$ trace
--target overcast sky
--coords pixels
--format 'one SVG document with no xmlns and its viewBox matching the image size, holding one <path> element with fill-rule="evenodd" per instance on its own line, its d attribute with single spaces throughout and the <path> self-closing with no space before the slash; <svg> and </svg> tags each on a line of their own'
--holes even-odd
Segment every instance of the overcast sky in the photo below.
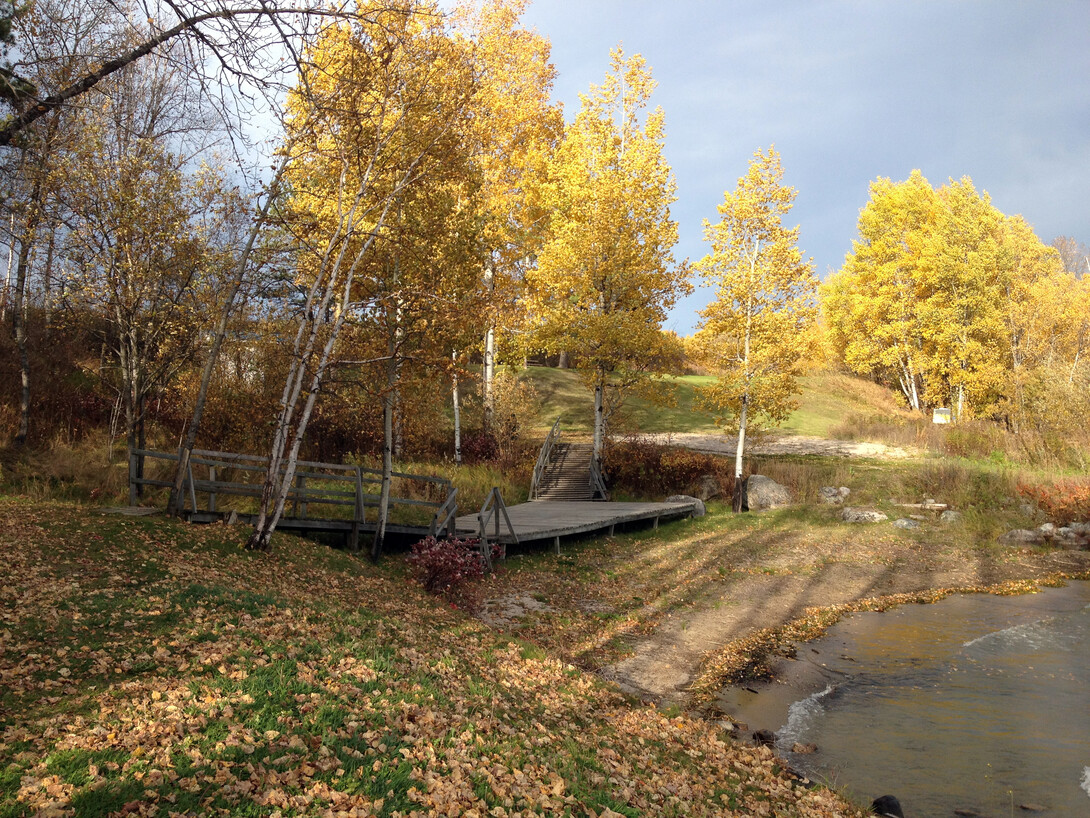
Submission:
<svg viewBox="0 0 1090 818">
<path fill-rule="evenodd" d="M 745 172 L 755 149 L 775 143 L 785 169 L 785 181 L 799 192 L 789 222 L 801 226 L 799 246 L 822 278 L 841 265 L 855 235 L 859 209 L 867 202 L 869 181 L 881 176 L 901 181 L 918 167 L 934 186 L 968 175 L 1005 214 L 1021 213 L 1046 243 L 1062 234 L 1090 244 L 1090 0 L 935 0 L 906 2 L 646 0 L 533 0 L 522 21 L 551 40 L 553 61 L 559 73 L 554 93 L 570 122 L 579 108 L 578 94 L 604 78 L 612 46 L 644 55 L 659 86 L 651 102 L 665 109 L 667 133 L 666 155 L 678 179 L 678 201 L 672 210 L 681 230 L 677 259 L 703 256 L 702 219 L 718 220 L 715 207 Z M 689 335 L 711 293 L 702 290 L 676 308 L 666 327 Z"/>
</svg>

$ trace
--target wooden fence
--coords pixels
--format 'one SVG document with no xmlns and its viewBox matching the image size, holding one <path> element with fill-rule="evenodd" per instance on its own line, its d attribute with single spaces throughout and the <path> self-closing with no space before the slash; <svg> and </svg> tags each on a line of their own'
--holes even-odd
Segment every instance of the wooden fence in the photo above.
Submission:
<svg viewBox="0 0 1090 818">
<path fill-rule="evenodd" d="M 299 461 L 290 491 L 281 526 L 298 530 L 337 530 L 346 532 L 353 548 L 357 549 L 360 529 L 376 528 L 382 471 L 353 465 Z M 191 520 L 205 522 L 226 517 L 225 510 L 218 507 L 220 498 L 227 496 L 260 498 L 268 457 L 193 449 L 183 485 L 183 510 Z M 428 525 L 387 525 L 388 530 L 412 533 L 453 536 L 457 509 L 457 491 L 448 479 L 395 472 L 390 476 L 409 485 L 419 485 L 421 494 L 439 496 L 442 500 L 390 495 L 389 506 L 413 507 L 432 511 Z M 129 455 L 129 503 L 134 506 L 144 486 L 167 488 L 172 487 L 175 468 L 164 470 L 160 476 L 146 476 L 147 460 L 177 463 L 181 454 L 148 450 L 134 449 Z M 368 509 L 376 509 L 374 524 L 367 521 Z M 322 508 L 322 514 L 314 516 L 312 506 Z M 257 516 L 249 513 L 238 513 L 239 518 Z M 197 497 L 208 498 L 202 508 Z M 351 510 L 335 515 L 333 509 Z"/>
</svg>

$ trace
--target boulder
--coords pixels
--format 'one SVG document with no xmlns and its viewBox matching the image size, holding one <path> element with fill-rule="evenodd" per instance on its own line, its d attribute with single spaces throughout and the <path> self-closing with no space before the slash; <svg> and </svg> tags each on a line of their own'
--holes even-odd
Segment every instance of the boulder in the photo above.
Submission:
<svg viewBox="0 0 1090 818">
<path fill-rule="evenodd" d="M 1084 536 L 1090 536 L 1090 522 L 1072 522 L 1069 526 L 1075 533 Z"/>
<path fill-rule="evenodd" d="M 1056 526 L 1051 523 L 1046 523 L 1039 526 L 1036 530 L 1046 539 L 1050 539 L 1054 537 L 1056 533 Z"/>
<path fill-rule="evenodd" d="M 1066 526 L 1056 529 L 1054 542 L 1069 550 L 1086 549 L 1090 543 L 1090 535 L 1081 532 L 1072 526 Z"/>
<path fill-rule="evenodd" d="M 775 745 L 777 738 L 775 734 L 771 731 L 766 729 L 759 729 L 753 733 L 752 737 L 755 744 L 759 746 L 767 746 L 771 747 Z"/>
<path fill-rule="evenodd" d="M 697 479 L 697 496 L 700 500 L 705 501 L 720 496 L 722 492 L 719 481 L 714 475 L 706 474 Z"/>
<path fill-rule="evenodd" d="M 962 520 L 963 516 L 961 512 L 949 509 L 940 513 L 939 521 L 945 524 L 950 524 L 959 522 Z"/>
<path fill-rule="evenodd" d="M 1044 540 L 1044 537 L 1039 530 L 1020 529 L 1016 529 L 1007 532 L 997 539 L 1000 544 L 1016 547 L 1041 544 Z"/>
<path fill-rule="evenodd" d="M 744 506 L 751 511 L 756 511 L 781 507 L 789 505 L 793 502 L 791 495 L 787 488 L 765 476 L 755 474 L 746 479 L 744 486 Z"/>
<path fill-rule="evenodd" d="M 848 507 L 841 512 L 841 519 L 849 523 L 873 523 L 888 520 L 888 516 L 883 512 L 871 509 Z"/>
<path fill-rule="evenodd" d="M 687 495 L 673 495 L 666 498 L 665 502 L 670 503 L 694 503 L 693 517 L 703 517 L 706 513 L 705 503 L 699 498 Z"/>
<path fill-rule="evenodd" d="M 921 524 L 917 520 L 906 518 L 899 518 L 892 523 L 894 527 L 905 530 L 910 530 L 919 528 Z"/>
<path fill-rule="evenodd" d="M 896 797 L 889 795 L 885 795 L 873 800 L 871 807 L 871 811 L 877 815 L 889 818 L 905 818 L 902 808 L 899 801 Z"/>
<path fill-rule="evenodd" d="M 829 505 L 841 505 L 850 493 L 850 488 L 842 486 L 840 487 L 823 487 L 819 489 L 819 495 L 823 503 Z"/>
</svg>

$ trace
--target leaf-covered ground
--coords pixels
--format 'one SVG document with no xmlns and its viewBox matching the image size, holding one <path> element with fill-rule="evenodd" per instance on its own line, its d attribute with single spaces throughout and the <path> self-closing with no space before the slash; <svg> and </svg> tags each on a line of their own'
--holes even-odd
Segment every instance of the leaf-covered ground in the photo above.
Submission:
<svg viewBox="0 0 1090 818">
<path fill-rule="evenodd" d="M 0 496 L 0 815 L 489 815 L 550 814 L 851 816 L 863 814 L 823 789 L 811 789 L 781 773 L 770 751 L 733 745 L 713 724 L 690 717 L 670 717 L 624 698 L 588 673 L 422 596 L 391 562 L 379 569 L 311 543 L 280 537 L 271 556 L 241 550 L 245 531 L 221 526 L 193 527 L 155 518 L 119 518 L 72 506 Z"/>
</svg>

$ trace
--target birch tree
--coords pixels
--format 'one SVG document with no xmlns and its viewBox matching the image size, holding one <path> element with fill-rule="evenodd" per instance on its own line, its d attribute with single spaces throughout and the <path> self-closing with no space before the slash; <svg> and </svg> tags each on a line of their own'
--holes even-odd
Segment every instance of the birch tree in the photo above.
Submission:
<svg viewBox="0 0 1090 818">
<path fill-rule="evenodd" d="M 718 373 L 717 380 L 703 391 L 703 399 L 718 415 L 719 422 L 736 431 L 734 511 L 742 510 L 742 472 L 747 430 L 758 424 L 778 424 L 797 406 L 792 397 L 800 392 L 796 378 L 810 341 L 809 330 L 815 318 L 814 298 L 817 284 L 811 261 L 805 261 L 797 247 L 798 227 L 788 229 L 781 224 L 796 198 L 795 190 L 782 184 L 783 171 L 778 153 L 771 147 L 767 152 L 757 151 L 733 192 L 727 192 L 718 208 L 719 223 L 704 222 L 704 235 L 712 250 L 694 266 L 716 293 L 714 301 L 700 313 L 699 337 L 707 359 Z"/>
<path fill-rule="evenodd" d="M 676 199 L 676 182 L 663 154 L 665 135 L 663 110 L 646 111 L 655 84 L 644 59 L 615 49 L 611 54 L 611 68 L 604 83 L 582 96 L 582 107 L 549 164 L 544 200 L 552 212 L 548 236 L 533 268 L 526 273 L 527 299 L 537 346 L 550 352 L 572 352 L 580 363 L 580 374 L 594 395 L 594 456 L 600 460 L 610 414 L 626 390 L 655 376 L 653 362 L 659 359 L 662 322 L 678 297 L 690 292 L 687 264 L 675 264 L 672 251 L 677 239 L 677 225 L 670 215 L 670 206 Z"/>
<path fill-rule="evenodd" d="M 437 105 L 430 89 L 453 65 L 435 8 L 408 1 L 393 7 L 369 7 L 356 23 L 331 25 L 308 53 L 296 87 L 289 98 L 288 136 L 292 160 L 285 175 L 292 194 L 287 205 L 287 223 L 298 245 L 298 278 L 306 293 L 291 346 L 291 360 L 281 399 L 257 521 L 247 547 L 267 550 L 291 488 L 299 452 L 327 370 L 337 360 L 339 336 L 349 319 L 375 307 L 374 294 L 357 280 L 377 243 L 388 233 L 406 192 L 426 179 L 424 159 L 463 114 L 464 97 L 448 109 Z"/>
<path fill-rule="evenodd" d="M 1077 289 L 1073 274 L 1064 271 L 1058 250 L 1044 245 L 1021 216 L 1007 217 L 992 205 L 987 193 L 978 192 L 967 177 L 934 190 L 918 170 L 902 183 L 880 178 L 871 185 L 871 197 L 859 216 L 859 236 L 841 269 L 823 287 L 823 307 L 833 343 L 849 369 L 901 390 L 910 408 L 921 410 L 931 406 L 951 406 L 955 420 L 972 416 L 1001 418 L 1016 428 L 1026 413 L 1025 386 L 1045 369 L 1059 371 L 1078 354 L 1080 321 L 1072 307 Z"/>
<path fill-rule="evenodd" d="M 200 342 L 201 316 L 229 266 L 233 201 L 221 174 L 212 166 L 189 167 L 188 153 L 178 150 L 180 135 L 196 133 L 183 86 L 177 84 L 174 68 L 156 57 L 115 75 L 99 88 L 100 111 L 86 114 L 80 143 L 66 158 L 67 193 L 72 213 L 67 255 L 72 263 L 71 283 L 83 300 L 104 314 L 109 328 L 104 339 L 114 358 L 129 450 L 143 448 L 147 400 L 191 360 Z"/>
<path fill-rule="evenodd" d="M 470 40 L 477 78 L 474 91 L 471 139 L 481 177 L 481 242 L 487 252 L 482 278 L 489 297 L 483 345 L 482 388 L 487 426 L 493 411 L 492 386 L 498 354 L 497 335 L 514 330 L 522 321 L 518 312 L 522 276 L 526 261 L 537 253 L 545 233 L 548 215 L 540 195 L 546 164 L 564 129 L 560 106 L 549 99 L 556 71 L 550 61 L 550 42 L 535 32 L 518 26 L 528 0 L 487 0 L 459 7 L 454 20 Z"/>
</svg>

